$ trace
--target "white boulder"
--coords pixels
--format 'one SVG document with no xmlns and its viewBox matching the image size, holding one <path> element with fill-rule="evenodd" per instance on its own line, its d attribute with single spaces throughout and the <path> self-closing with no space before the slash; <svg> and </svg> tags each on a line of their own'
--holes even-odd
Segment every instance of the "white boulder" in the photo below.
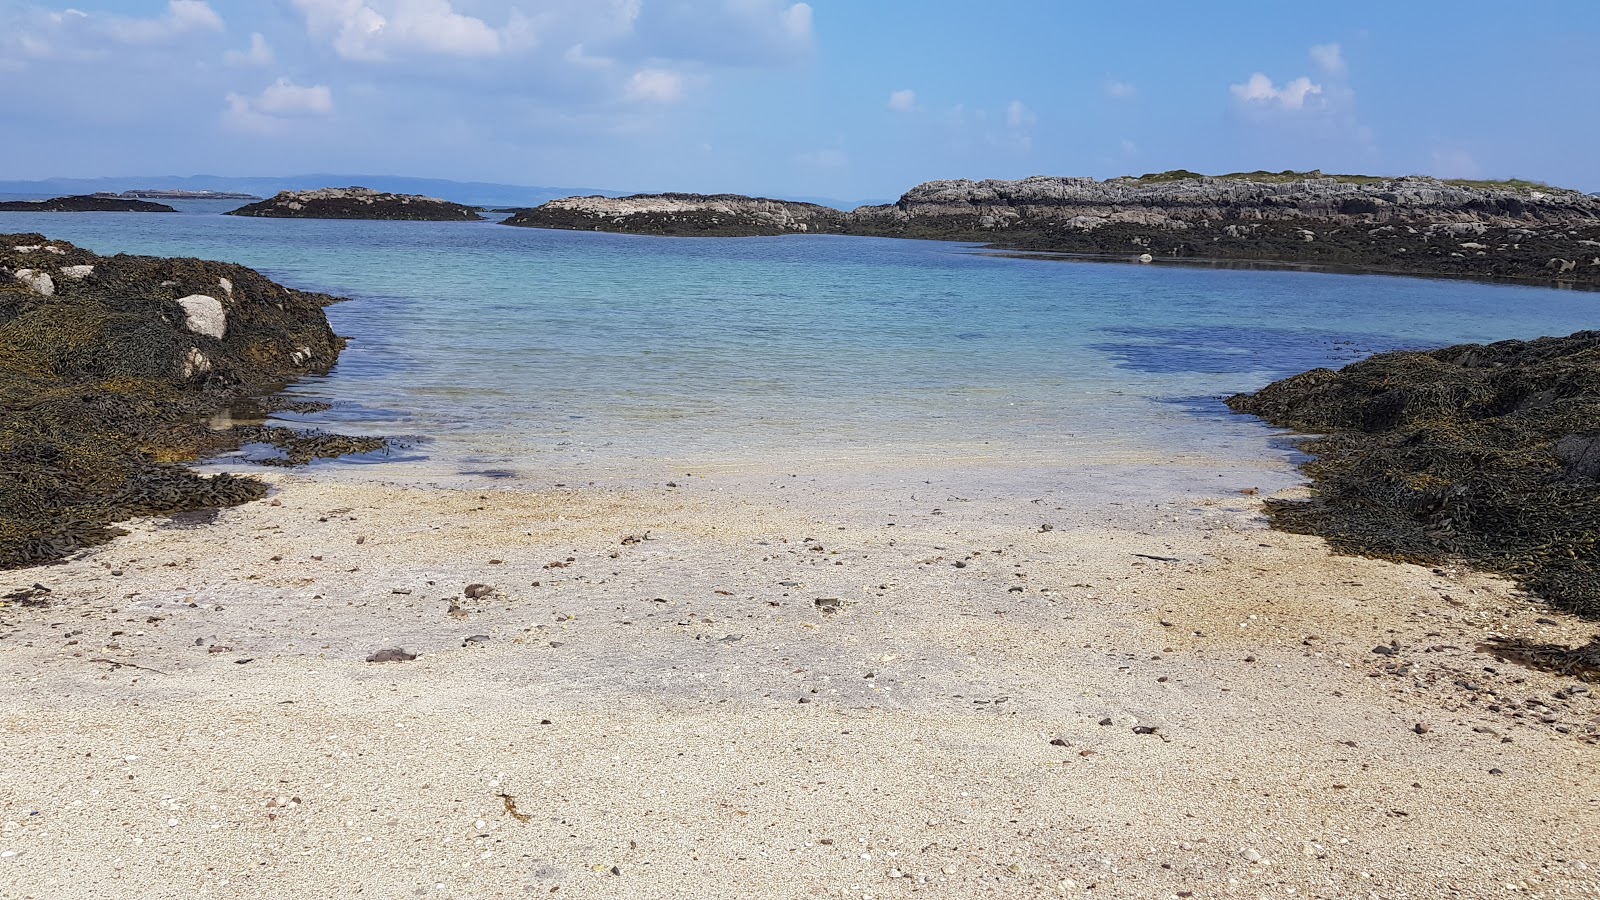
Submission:
<svg viewBox="0 0 1600 900">
<path fill-rule="evenodd" d="M 94 265 L 83 265 L 66 266 L 61 269 L 61 275 L 69 280 L 80 281 L 92 275 L 94 271 Z"/>
<path fill-rule="evenodd" d="M 226 314 L 219 300 L 209 296 L 196 294 L 181 298 L 177 301 L 184 309 L 187 317 L 186 328 L 192 332 L 208 336 L 221 340 L 226 332 Z"/>
<path fill-rule="evenodd" d="M 54 281 L 48 273 L 43 272 L 32 269 L 21 269 L 15 272 L 14 277 L 35 293 L 44 296 L 52 296 L 55 292 Z"/>
</svg>

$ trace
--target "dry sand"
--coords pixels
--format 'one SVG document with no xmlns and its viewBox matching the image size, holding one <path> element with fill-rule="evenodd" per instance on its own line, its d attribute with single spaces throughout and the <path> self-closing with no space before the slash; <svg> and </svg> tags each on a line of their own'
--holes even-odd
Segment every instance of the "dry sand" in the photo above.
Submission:
<svg viewBox="0 0 1600 900">
<path fill-rule="evenodd" d="M 1474 648 L 1492 632 L 1579 643 L 1593 626 L 1553 613 L 1491 577 L 1329 555 L 1320 540 L 1266 531 L 1248 482 L 1229 474 L 1210 497 L 1162 489 L 972 488 L 950 473 L 924 478 L 688 477 L 666 484 L 521 490 L 427 489 L 279 475 L 272 499 L 222 512 L 213 525 L 136 521 L 129 536 L 63 565 L 0 574 L 0 592 L 43 583 L 47 604 L 1 608 L 0 896 L 11 897 L 1270 897 L 1600 897 L 1600 703 L 1576 681 L 1503 663 Z M 413 662 L 367 663 L 367 655 L 392 646 L 420 654 Z"/>
</svg>

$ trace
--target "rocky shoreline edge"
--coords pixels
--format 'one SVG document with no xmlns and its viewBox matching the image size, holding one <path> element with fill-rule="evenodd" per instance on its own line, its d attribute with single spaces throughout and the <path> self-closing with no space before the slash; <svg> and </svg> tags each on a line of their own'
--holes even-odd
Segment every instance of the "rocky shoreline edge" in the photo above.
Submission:
<svg viewBox="0 0 1600 900">
<path fill-rule="evenodd" d="M 1275 528 L 1325 538 L 1336 552 L 1430 565 L 1460 561 L 1511 578 L 1560 609 L 1600 619 L 1600 331 L 1584 331 L 1571 336 L 1379 354 L 1338 370 L 1315 369 L 1226 400 L 1230 408 L 1309 435 L 1302 448 L 1314 458 L 1302 468 L 1312 481 L 1312 496 L 1305 500 L 1267 500 L 1266 509 Z M 1600 675 L 1599 644 L 1588 666 Z"/>
<path fill-rule="evenodd" d="M 182 463 L 260 442 L 277 448 L 269 463 L 292 465 L 316 458 L 382 450 L 385 441 L 254 425 L 212 428 L 207 420 L 240 402 L 267 398 L 293 379 L 330 370 L 344 344 L 330 329 L 323 308 L 337 298 L 288 289 L 243 266 L 197 260 L 97 254 L 38 234 L 0 235 L 0 459 L 0 569 L 55 561 L 82 547 L 103 543 L 119 533 L 113 523 L 135 516 L 171 514 L 234 505 L 265 496 L 267 486 L 251 477 L 197 475 Z"/>
</svg>

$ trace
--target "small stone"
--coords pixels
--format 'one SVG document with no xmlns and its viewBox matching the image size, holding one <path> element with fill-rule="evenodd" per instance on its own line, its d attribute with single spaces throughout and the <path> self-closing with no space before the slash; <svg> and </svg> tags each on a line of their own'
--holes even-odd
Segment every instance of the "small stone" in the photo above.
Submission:
<svg viewBox="0 0 1600 900">
<path fill-rule="evenodd" d="M 366 661 L 370 663 L 406 662 L 416 660 L 417 655 L 400 648 L 387 648 L 375 652 L 367 657 Z"/>
<path fill-rule="evenodd" d="M 492 640 L 489 635 L 479 634 L 477 635 L 472 635 L 464 639 L 463 643 L 463 647 L 473 648 L 474 647 L 480 647 Z"/>
<path fill-rule="evenodd" d="M 1418 722 L 1413 727 L 1414 732 L 1419 735 L 1427 734 L 1433 730 L 1431 725 L 1423 722 Z"/>
<path fill-rule="evenodd" d="M 474 583 L 466 586 L 463 593 L 469 599 L 481 599 L 488 596 L 494 592 L 494 588 L 488 585 L 479 583 Z"/>
<path fill-rule="evenodd" d="M 1114 725 L 1114 721 L 1110 717 L 1106 717 L 1099 720 L 1098 724 L 1102 726 L 1110 726 Z"/>
<path fill-rule="evenodd" d="M 1262 861 L 1262 856 L 1258 851 L 1253 848 L 1245 849 L 1240 856 L 1247 861 L 1253 863 L 1258 863 Z"/>
<path fill-rule="evenodd" d="M 1488 774 L 1500 776 L 1505 774 L 1503 770 L 1497 767 L 1488 770 Z"/>
<path fill-rule="evenodd" d="M 1061 747 L 1070 747 L 1071 743 L 1065 737 L 1057 736 L 1049 741 L 1050 745 Z"/>
</svg>

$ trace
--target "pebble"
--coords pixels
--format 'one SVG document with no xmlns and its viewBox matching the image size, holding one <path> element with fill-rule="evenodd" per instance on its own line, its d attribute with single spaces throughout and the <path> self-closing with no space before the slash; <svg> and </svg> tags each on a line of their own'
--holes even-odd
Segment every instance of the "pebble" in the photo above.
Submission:
<svg viewBox="0 0 1600 900">
<path fill-rule="evenodd" d="M 1262 861 L 1262 855 L 1252 847 L 1243 851 L 1240 855 L 1247 861 L 1253 863 L 1258 863 Z"/>
<path fill-rule="evenodd" d="M 1413 726 L 1413 730 L 1417 735 L 1427 734 L 1433 730 L 1431 725 L 1422 722 L 1418 722 Z"/>
</svg>

